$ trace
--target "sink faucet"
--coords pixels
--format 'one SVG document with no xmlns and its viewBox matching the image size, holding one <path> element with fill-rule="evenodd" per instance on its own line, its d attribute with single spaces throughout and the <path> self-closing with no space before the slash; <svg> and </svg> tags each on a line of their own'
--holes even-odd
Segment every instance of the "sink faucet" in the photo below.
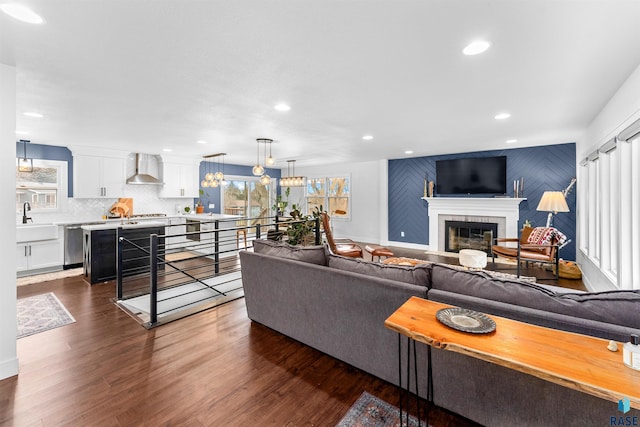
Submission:
<svg viewBox="0 0 640 427">
<path fill-rule="evenodd" d="M 24 202 L 23 207 L 23 212 L 22 223 L 26 225 L 27 221 L 33 221 L 31 217 L 27 217 L 26 213 L 31 210 L 31 207 L 29 202 Z"/>
</svg>

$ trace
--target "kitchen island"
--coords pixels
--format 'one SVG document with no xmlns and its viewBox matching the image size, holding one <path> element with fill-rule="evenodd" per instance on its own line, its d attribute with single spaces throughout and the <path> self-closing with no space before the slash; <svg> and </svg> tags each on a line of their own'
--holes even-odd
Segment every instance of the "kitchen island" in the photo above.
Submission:
<svg viewBox="0 0 640 427">
<path fill-rule="evenodd" d="M 118 233 L 127 240 L 135 243 L 140 249 L 128 244 L 123 252 L 122 261 L 124 275 L 136 274 L 149 268 L 149 256 L 147 252 L 150 246 L 149 235 L 156 234 L 160 236 L 159 247 L 159 256 L 163 255 L 165 229 L 166 221 L 145 221 L 143 222 L 111 222 L 100 224 L 82 226 L 83 234 L 83 277 L 88 283 L 94 284 L 116 279 L 118 261 L 117 257 L 118 251 L 117 241 Z"/>
<path fill-rule="evenodd" d="M 237 215 L 221 214 L 193 214 L 185 216 L 186 233 L 185 238 L 186 242 L 185 247 L 191 251 L 206 255 L 212 255 L 217 254 L 219 258 L 223 258 L 236 255 L 238 249 L 240 249 L 237 237 L 237 227 L 241 226 L 242 217 Z"/>
</svg>

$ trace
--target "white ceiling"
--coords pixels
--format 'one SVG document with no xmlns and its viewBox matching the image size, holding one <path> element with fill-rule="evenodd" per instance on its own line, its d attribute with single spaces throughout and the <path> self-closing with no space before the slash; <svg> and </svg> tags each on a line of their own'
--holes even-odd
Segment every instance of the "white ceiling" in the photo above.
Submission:
<svg viewBox="0 0 640 427">
<path fill-rule="evenodd" d="M 640 1 L 634 0 L 306 0 L 23 0 L 47 21 L 42 25 L 23 24 L 0 13 L 0 62 L 17 66 L 17 129 L 30 132 L 16 137 L 45 145 L 107 147 L 158 154 L 165 148 L 173 149 L 172 154 L 195 157 L 225 151 L 227 163 L 253 164 L 256 156 L 256 137 L 272 138 L 277 165 L 286 169 L 286 159 L 297 159 L 298 166 L 395 158 L 581 141 L 586 127 L 640 62 Z M 493 45 L 484 55 L 464 56 L 460 50 L 473 39 L 489 39 Z M 506 121 L 494 121 L 494 114 L 508 110 L 513 116 Z M 279 112 L 272 107 L 282 101 L 292 106 L 290 112 Z M 40 120 L 22 115 L 29 110 L 44 114 Z M 361 139 L 365 133 L 375 136 L 371 142 Z M 517 144 L 504 144 L 510 138 L 518 138 Z"/>
</svg>

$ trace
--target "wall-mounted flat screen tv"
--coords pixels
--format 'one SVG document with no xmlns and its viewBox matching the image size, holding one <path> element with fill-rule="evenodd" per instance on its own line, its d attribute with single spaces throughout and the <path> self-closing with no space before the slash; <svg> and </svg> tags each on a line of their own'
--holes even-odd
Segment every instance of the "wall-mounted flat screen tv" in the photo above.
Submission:
<svg viewBox="0 0 640 427">
<path fill-rule="evenodd" d="M 477 194 L 485 194 L 504 195 L 507 191 L 506 173 L 507 169 L 507 160 L 506 156 L 494 156 L 496 157 L 472 158 L 465 158 L 442 160 L 436 161 L 436 190 L 437 194 L 466 194 L 470 195 Z"/>
</svg>

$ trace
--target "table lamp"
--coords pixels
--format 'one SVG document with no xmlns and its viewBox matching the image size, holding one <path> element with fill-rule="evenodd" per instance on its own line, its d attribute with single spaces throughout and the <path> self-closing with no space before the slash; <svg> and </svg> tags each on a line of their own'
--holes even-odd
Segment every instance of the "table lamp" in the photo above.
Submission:
<svg viewBox="0 0 640 427">
<path fill-rule="evenodd" d="M 549 212 L 546 226 L 549 227 L 552 225 L 552 218 L 553 214 L 560 212 L 568 212 L 570 211 L 568 206 L 564 195 L 562 191 L 545 191 L 536 209 L 536 210 L 541 211 Z"/>
</svg>

